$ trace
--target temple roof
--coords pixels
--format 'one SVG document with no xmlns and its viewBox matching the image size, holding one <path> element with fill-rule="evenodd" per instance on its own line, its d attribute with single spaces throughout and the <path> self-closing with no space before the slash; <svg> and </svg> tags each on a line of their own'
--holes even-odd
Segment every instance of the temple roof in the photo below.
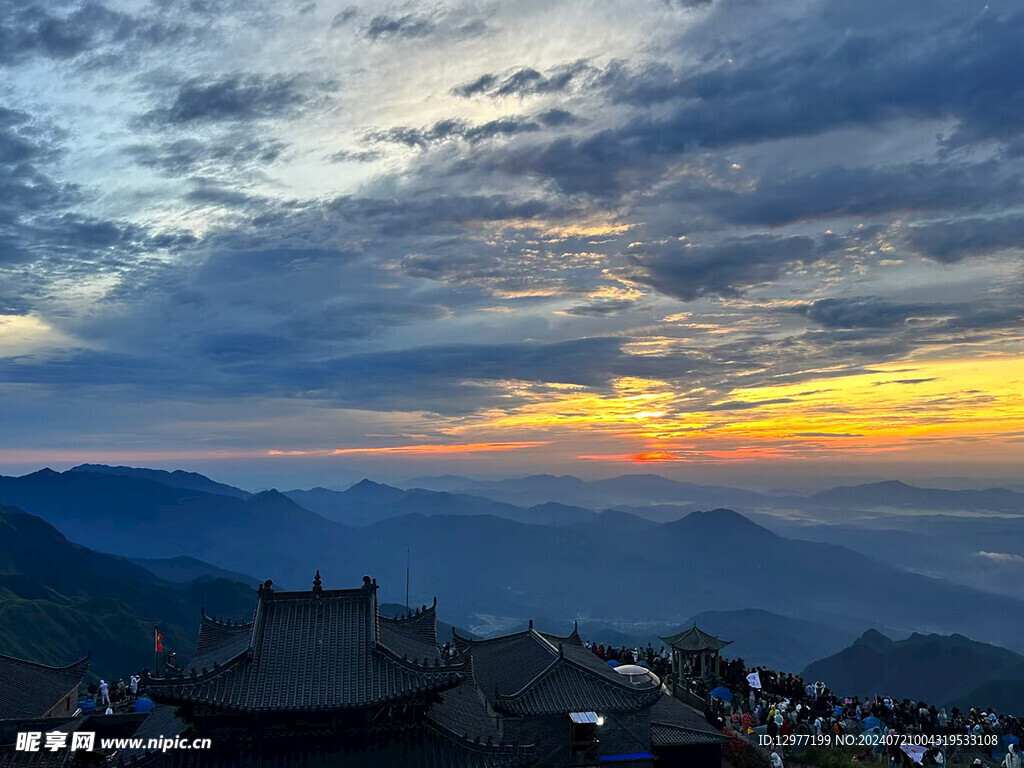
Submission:
<svg viewBox="0 0 1024 768">
<path fill-rule="evenodd" d="M 197 656 L 189 675 L 160 679 L 146 678 L 147 690 L 155 701 L 171 704 L 200 703 L 227 710 L 249 712 L 315 710 L 319 711 L 363 707 L 454 687 L 462 678 L 455 667 L 441 665 L 437 648 L 424 641 L 428 621 L 388 620 L 378 616 L 376 583 L 365 577 L 363 587 L 355 589 L 323 590 L 318 573 L 312 591 L 278 592 L 268 582 L 259 589 L 253 622 L 232 625 L 203 617 Z"/>
<path fill-rule="evenodd" d="M 700 629 L 695 625 L 684 631 L 668 637 L 660 637 L 665 643 L 675 649 L 686 652 L 717 651 L 732 643 L 732 641 L 723 640 Z"/>
<path fill-rule="evenodd" d="M 426 660 L 431 664 L 441 658 L 437 640 L 436 597 L 432 606 L 423 608 L 404 617 L 391 618 L 380 615 L 378 623 L 381 642 L 397 654 L 404 655 L 411 659 Z"/>
<path fill-rule="evenodd" d="M 196 654 L 189 668 L 199 670 L 224 663 L 247 649 L 252 631 L 252 622 L 242 623 L 225 622 L 208 616 L 203 611 L 197 645 Z"/>
<path fill-rule="evenodd" d="M 651 736 L 652 744 L 657 747 L 687 746 L 724 743 L 729 740 L 724 735 L 711 726 L 697 710 L 668 695 L 662 695 L 651 708 Z"/>
<path fill-rule="evenodd" d="M 651 704 L 660 693 L 660 688 L 652 682 L 636 685 L 619 675 L 578 642 L 577 632 L 563 638 L 536 631 L 531 627 L 526 631 L 490 640 L 470 641 L 465 651 L 471 658 L 472 677 L 495 710 L 514 716 L 563 714 L 574 711 L 596 711 L 609 712 L 637 710 Z"/>
<path fill-rule="evenodd" d="M 61 699 L 78 687 L 89 669 L 90 662 L 87 656 L 72 664 L 64 667 L 53 667 L 0 654 L 0 719 L 39 717 L 46 715 Z"/>
</svg>

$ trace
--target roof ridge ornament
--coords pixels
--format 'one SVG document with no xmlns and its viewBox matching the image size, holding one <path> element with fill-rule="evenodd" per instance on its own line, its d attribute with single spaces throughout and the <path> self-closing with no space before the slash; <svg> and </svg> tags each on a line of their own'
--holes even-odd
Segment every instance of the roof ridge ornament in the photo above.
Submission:
<svg viewBox="0 0 1024 768">
<path fill-rule="evenodd" d="M 317 569 L 313 580 L 313 585 L 312 590 L 314 597 L 321 597 L 323 592 L 322 581 L 319 569 Z"/>
</svg>

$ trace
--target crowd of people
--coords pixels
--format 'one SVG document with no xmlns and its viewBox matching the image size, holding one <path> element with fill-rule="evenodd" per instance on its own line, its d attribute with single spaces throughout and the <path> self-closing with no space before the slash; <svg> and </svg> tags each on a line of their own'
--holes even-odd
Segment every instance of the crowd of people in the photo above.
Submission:
<svg viewBox="0 0 1024 768">
<path fill-rule="evenodd" d="M 94 683 L 89 683 L 86 690 L 87 694 L 86 700 L 92 701 L 96 711 L 111 714 L 120 711 L 139 710 L 135 703 L 140 701 L 139 688 L 140 676 L 132 674 L 127 682 L 123 678 L 113 683 L 109 683 L 102 678 L 98 685 Z"/>
<path fill-rule="evenodd" d="M 624 665 L 631 664 L 639 664 L 648 668 L 662 680 L 670 672 L 671 664 L 671 653 L 663 646 L 656 652 L 650 643 L 645 649 L 639 646 L 634 648 L 607 646 L 587 641 L 584 645 L 605 662 L 613 662 Z"/>
<path fill-rule="evenodd" d="M 898 739 L 884 738 L 896 734 L 911 736 L 961 735 L 991 738 L 973 740 L 984 744 L 997 739 L 1001 749 L 1009 742 L 1001 768 L 1022 768 L 1019 741 L 1024 735 L 1024 723 L 1012 714 L 998 714 L 993 708 L 947 709 L 922 702 L 879 695 L 871 698 L 837 696 L 823 681 L 806 681 L 798 675 L 777 672 L 763 667 L 748 668 L 742 659 L 720 661 L 720 677 L 713 681 L 694 676 L 691 669 L 681 670 L 681 680 L 689 691 L 704 700 L 706 720 L 719 729 L 747 735 L 762 733 L 781 743 L 772 749 L 773 768 L 781 768 L 788 753 L 784 738 L 793 734 L 822 735 L 859 735 L 868 731 L 881 737 L 879 747 L 866 749 L 859 759 L 874 762 L 887 757 L 889 768 L 910 765 L 910 758 L 900 748 Z M 586 646 L 602 659 L 645 666 L 666 682 L 672 676 L 670 652 L 665 649 L 612 647 L 588 642 Z M 966 748 L 956 756 L 973 755 L 973 765 L 993 767 L 990 747 L 978 746 L 971 750 Z M 922 764 L 942 766 L 947 760 L 947 750 L 932 745 L 921 756 Z M 731 693 L 726 700 L 711 693 L 719 685 Z M 760 687 L 751 686 L 751 677 Z"/>
</svg>

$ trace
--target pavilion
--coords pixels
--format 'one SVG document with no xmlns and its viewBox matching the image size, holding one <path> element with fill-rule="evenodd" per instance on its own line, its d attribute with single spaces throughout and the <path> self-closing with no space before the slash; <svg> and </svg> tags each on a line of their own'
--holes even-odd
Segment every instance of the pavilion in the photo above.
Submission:
<svg viewBox="0 0 1024 768">
<path fill-rule="evenodd" d="M 685 670 L 690 669 L 690 678 L 697 678 L 709 682 L 720 677 L 720 650 L 733 642 L 728 640 L 723 640 L 700 629 L 694 621 L 694 625 L 680 633 L 660 639 L 672 650 L 672 669 L 677 682 L 681 680 L 685 674 Z"/>
</svg>

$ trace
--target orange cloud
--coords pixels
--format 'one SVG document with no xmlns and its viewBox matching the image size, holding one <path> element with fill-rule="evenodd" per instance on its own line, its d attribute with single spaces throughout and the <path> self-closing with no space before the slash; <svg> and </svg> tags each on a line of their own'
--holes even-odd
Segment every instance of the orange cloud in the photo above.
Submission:
<svg viewBox="0 0 1024 768">
<path fill-rule="evenodd" d="M 442 445 L 432 444 L 380 447 L 363 447 L 315 450 L 271 450 L 267 454 L 277 456 L 326 456 L 356 454 L 452 454 L 519 450 L 547 445 L 551 441 L 520 441 L 516 442 L 486 442 Z"/>
</svg>

